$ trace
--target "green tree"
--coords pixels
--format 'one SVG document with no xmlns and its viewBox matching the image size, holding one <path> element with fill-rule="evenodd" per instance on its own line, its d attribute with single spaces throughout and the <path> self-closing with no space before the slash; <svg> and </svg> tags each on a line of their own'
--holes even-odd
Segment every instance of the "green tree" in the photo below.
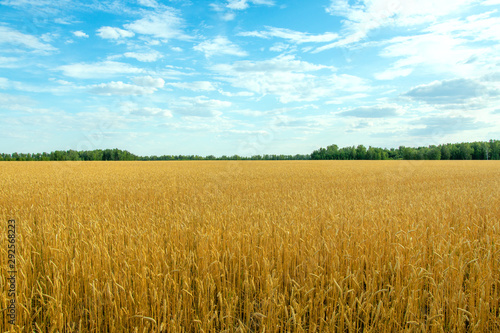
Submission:
<svg viewBox="0 0 500 333">
<path fill-rule="evenodd" d="M 112 160 L 112 151 L 109 149 L 105 149 L 103 152 L 102 156 L 102 160 L 104 161 L 108 161 Z"/>
<path fill-rule="evenodd" d="M 53 161 L 64 161 L 65 159 L 65 155 L 66 155 L 64 151 L 62 151 L 56 150 L 50 154 L 50 160 Z"/>
<path fill-rule="evenodd" d="M 352 147 L 346 147 L 346 156 L 348 160 L 355 160 L 357 158 L 356 153 L 356 149 L 353 145 Z"/>
<path fill-rule="evenodd" d="M 367 151 L 366 147 L 363 145 L 358 145 L 356 149 L 356 155 L 357 159 L 362 160 L 366 159 L 366 155 Z"/>
<path fill-rule="evenodd" d="M 430 160 L 440 160 L 441 158 L 441 150 L 440 148 L 435 146 L 431 146 L 427 151 L 427 153 L 426 158 Z"/>
<path fill-rule="evenodd" d="M 79 153 L 77 151 L 73 150 L 68 150 L 65 155 L 65 160 L 72 161 L 79 161 L 80 159 Z"/>
<path fill-rule="evenodd" d="M 473 152 L 474 152 L 469 143 L 461 143 L 459 147 L 459 159 L 465 160 L 469 160 L 473 158 L 472 157 Z"/>
<path fill-rule="evenodd" d="M 490 159 L 495 160 L 500 160 L 500 141 L 496 140 L 490 140 L 489 143 L 489 151 Z"/>
<path fill-rule="evenodd" d="M 324 151 L 324 155 L 323 159 L 337 159 L 338 157 L 338 147 L 336 144 L 332 144 L 334 145 L 327 146 L 327 148 L 325 152 Z"/>
<path fill-rule="evenodd" d="M 448 146 L 449 145 L 442 145 L 440 146 L 441 154 L 441 159 L 444 160 L 449 160 L 451 155 L 450 150 Z"/>
<path fill-rule="evenodd" d="M 481 160 L 486 159 L 485 156 L 485 147 L 482 143 L 478 142 L 474 142 L 470 144 L 470 145 L 472 149 L 472 159 L 475 160 Z"/>
<path fill-rule="evenodd" d="M 414 150 L 413 148 L 405 147 L 404 146 L 402 153 L 403 159 L 406 160 L 410 160 L 415 159 L 415 155 Z"/>
</svg>

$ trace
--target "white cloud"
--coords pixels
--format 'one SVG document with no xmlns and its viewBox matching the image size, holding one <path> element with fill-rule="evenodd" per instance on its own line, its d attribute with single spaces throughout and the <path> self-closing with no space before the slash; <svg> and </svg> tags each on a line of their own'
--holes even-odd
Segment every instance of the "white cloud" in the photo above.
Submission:
<svg viewBox="0 0 500 333">
<path fill-rule="evenodd" d="M 13 110 L 19 110 L 26 111 L 30 110 L 33 105 L 36 104 L 32 99 L 26 96 L 12 95 L 8 94 L 0 93 L 0 103 L 1 107 L 6 109 Z M 2 86 L 2 78 L 0 78 L 0 89 Z"/>
<path fill-rule="evenodd" d="M 65 25 L 69 25 L 73 23 L 69 18 L 55 18 L 54 21 L 55 23 Z"/>
<path fill-rule="evenodd" d="M 163 57 L 164 56 L 160 53 L 156 51 L 153 51 L 144 53 L 132 52 L 125 52 L 124 56 L 129 58 L 133 58 L 139 61 L 144 62 L 154 62 Z"/>
<path fill-rule="evenodd" d="M 245 91 L 238 92 L 234 93 L 225 91 L 221 89 L 218 90 L 218 91 L 221 95 L 229 97 L 249 97 L 254 96 L 254 93 Z"/>
<path fill-rule="evenodd" d="M 87 38 L 89 37 L 85 32 L 81 31 L 74 31 L 71 33 L 77 37 L 83 38 Z"/>
<path fill-rule="evenodd" d="M 158 7 L 158 3 L 154 0 L 138 0 L 138 3 L 143 6 L 147 7 L 151 7 L 154 8 Z"/>
<path fill-rule="evenodd" d="M 17 7 L 30 6 L 45 6 L 49 5 L 53 2 L 49 0 L 2 0 L 0 3 L 1 5 Z"/>
<path fill-rule="evenodd" d="M 66 0 L 50 1 L 52 0 L 0 0 L 0 5 L 5 6 L 12 6 L 20 11 L 21 15 L 25 15 L 35 22 L 37 21 L 39 22 L 46 19 L 50 16 L 54 16 L 61 15 L 68 10 L 79 8 L 81 4 L 76 1 Z M 28 23 L 28 21 L 25 21 L 25 24 Z"/>
<path fill-rule="evenodd" d="M 57 33 L 44 33 L 46 34 L 42 34 L 40 37 L 41 40 L 47 43 L 51 43 L 52 42 L 59 37 L 59 34 Z"/>
<path fill-rule="evenodd" d="M 234 20 L 236 16 L 234 12 L 227 12 L 222 15 L 222 19 L 225 21 L 230 21 Z"/>
<path fill-rule="evenodd" d="M 432 69 L 435 71 L 441 71 L 445 70 L 459 76 L 465 77 L 470 76 L 484 75 L 499 70 L 500 58 L 500 36 L 498 32 L 500 29 L 500 17 L 491 15 L 498 13 L 496 11 L 492 11 L 476 15 L 469 16 L 464 19 L 458 20 L 458 19 L 446 21 L 432 25 L 425 30 L 427 36 L 442 36 L 441 39 L 447 39 L 451 41 L 446 44 L 442 45 L 435 45 L 435 53 L 439 52 L 443 52 L 440 62 L 436 57 L 429 57 L 428 52 L 420 55 L 426 65 L 434 65 Z"/>
<path fill-rule="evenodd" d="M 413 72 L 413 69 L 409 68 L 392 68 L 375 74 L 375 78 L 379 80 L 392 80 L 399 77 L 405 77 L 409 75 Z"/>
<path fill-rule="evenodd" d="M 214 3 L 210 4 L 211 8 L 219 13 L 221 19 L 225 21 L 229 21 L 233 20 L 236 16 L 235 11 L 240 11 L 248 9 L 252 5 L 257 5 L 274 6 L 275 2 L 271 0 L 228 0 L 225 4 L 219 3 Z"/>
<path fill-rule="evenodd" d="M 230 64 L 220 64 L 212 66 L 211 69 L 220 75 L 222 80 L 228 81 L 234 87 L 244 89 L 262 96 L 270 94 L 277 96 L 282 103 L 286 103 L 298 101 L 314 101 L 326 97 L 331 97 L 341 93 L 367 91 L 371 89 L 367 86 L 366 81 L 356 76 L 344 74 L 338 75 L 333 75 L 334 67 L 318 65 L 295 59 L 294 56 L 286 55 L 263 61 L 241 61 Z"/>
<path fill-rule="evenodd" d="M 166 9 L 159 11 L 146 12 L 143 18 L 124 25 L 125 28 L 139 34 L 150 35 L 165 40 L 174 39 L 189 39 L 191 38 L 183 33 L 182 28 L 184 25 L 184 21 L 178 15 L 177 11 L 167 7 Z"/>
<path fill-rule="evenodd" d="M 298 44 L 305 43 L 313 43 L 330 42 L 339 38 L 338 34 L 329 32 L 317 35 L 282 28 L 270 27 L 266 27 L 267 31 L 261 31 L 243 32 L 238 34 L 242 36 L 247 36 L 263 38 L 271 38 L 273 37 L 286 39 L 290 41 Z"/>
<path fill-rule="evenodd" d="M 262 117 L 268 115 L 268 112 L 249 109 L 244 109 L 242 110 L 234 110 L 231 112 L 238 114 L 249 117 Z"/>
<path fill-rule="evenodd" d="M 207 81 L 195 81 L 193 82 L 176 82 L 168 83 L 167 85 L 182 89 L 185 89 L 195 91 L 214 91 L 216 88 L 211 82 Z"/>
<path fill-rule="evenodd" d="M 231 102 L 218 100 L 214 99 L 210 99 L 204 96 L 199 96 L 195 97 L 182 97 L 178 100 L 171 102 L 171 109 L 175 112 L 179 114 L 184 116 L 207 117 L 212 117 L 219 116 L 223 113 L 219 110 L 230 107 L 232 104 Z"/>
<path fill-rule="evenodd" d="M 37 37 L 31 35 L 25 34 L 14 29 L 4 26 L 0 26 L 0 44 L 9 44 L 27 48 L 32 50 L 36 52 L 45 53 L 56 51 L 57 49 L 50 45 L 46 43 L 41 42 Z"/>
<path fill-rule="evenodd" d="M 129 102 L 125 102 L 121 104 L 121 109 L 127 114 L 131 115 L 135 115 L 145 117 L 159 117 L 170 118 L 173 116 L 171 111 L 167 109 L 164 109 L 156 107 L 146 107 L 140 106 L 135 103 Z"/>
<path fill-rule="evenodd" d="M 60 66 L 55 69 L 62 71 L 64 75 L 71 77 L 83 79 L 98 78 L 107 78 L 125 74 L 138 74 L 143 72 L 143 69 L 137 68 L 125 63 L 118 62 L 112 61 L 102 61 L 104 62 L 90 63 L 78 63 L 67 65 Z"/>
<path fill-rule="evenodd" d="M 246 56 L 247 52 L 243 51 L 240 47 L 230 42 L 227 38 L 222 36 L 219 36 L 213 39 L 205 41 L 195 46 L 194 45 L 194 50 L 198 51 L 203 52 L 207 58 L 216 55 L 223 55 Z"/>
<path fill-rule="evenodd" d="M 282 52 L 286 50 L 290 47 L 290 45 L 282 43 L 276 43 L 271 47 L 269 49 L 270 51 L 277 52 Z"/>
<path fill-rule="evenodd" d="M 58 78 L 58 80 L 51 78 L 50 80 L 58 83 L 62 85 L 68 86 L 72 85 L 72 83 L 68 81 L 64 80 L 59 80 Z"/>
<path fill-rule="evenodd" d="M 235 10 L 243 10 L 248 8 L 249 7 L 248 2 L 247 0 L 229 0 L 226 6 L 228 8 Z"/>
<path fill-rule="evenodd" d="M 271 59 L 260 61 L 240 61 L 236 62 L 231 65 L 221 64 L 211 67 L 216 70 L 220 70 L 226 72 L 230 71 L 239 72 L 260 72 L 267 73 L 288 71 L 291 72 L 304 72 L 317 71 L 322 69 L 335 70 L 335 68 L 331 66 L 319 65 L 314 64 L 304 61 L 298 60 L 292 55 L 282 55 Z"/>
<path fill-rule="evenodd" d="M 500 91 L 489 90 L 483 83 L 470 79 L 454 79 L 450 80 L 435 81 L 429 84 L 421 85 L 413 88 L 403 95 L 418 101 L 423 101 L 430 104 L 462 104 L 471 99 L 480 97 L 486 95 L 500 95 Z"/>
<path fill-rule="evenodd" d="M 19 59 L 14 57 L 4 57 L 0 56 L 0 68 L 12 68 L 19 67 Z"/>
<path fill-rule="evenodd" d="M 133 79 L 133 82 L 138 85 L 143 87 L 156 88 L 161 88 L 165 85 L 165 81 L 161 78 L 154 78 L 150 76 L 144 76 L 142 77 L 137 77 Z"/>
<path fill-rule="evenodd" d="M 104 26 L 97 30 L 97 35 L 105 39 L 114 39 L 129 38 L 134 36 L 135 35 L 133 32 L 121 29 L 116 27 Z"/>
<path fill-rule="evenodd" d="M 356 93 L 344 94 L 340 96 L 337 96 L 333 99 L 326 102 L 325 103 L 326 105 L 335 104 L 337 105 L 351 103 L 354 101 L 359 101 L 364 99 L 369 96 L 369 95 L 363 92 L 354 92 Z M 364 83 L 360 78 L 359 86 L 362 87 Z M 360 89 L 358 89 L 358 91 L 363 91 Z"/>
<path fill-rule="evenodd" d="M 497 10 L 469 16 L 464 19 L 452 19 L 437 23 L 430 26 L 423 31 L 437 34 L 452 35 L 459 38 L 466 38 L 475 41 L 487 41 L 500 42 L 500 36 L 498 33 L 498 29 L 500 29 L 500 17 L 491 15 L 496 14 Z"/>
<path fill-rule="evenodd" d="M 163 117 L 170 118 L 173 116 L 171 111 L 170 110 L 152 107 L 143 107 L 135 110 L 131 112 L 131 114 L 136 115 L 147 117 Z"/>
<path fill-rule="evenodd" d="M 10 86 L 9 79 L 2 77 L 0 77 L 0 89 L 6 89 Z"/>
<path fill-rule="evenodd" d="M 245 130 L 232 129 L 224 131 L 227 133 L 235 134 L 252 135 L 261 134 L 265 135 L 269 135 L 269 132 L 264 130 Z"/>
<path fill-rule="evenodd" d="M 340 116 L 345 116 L 363 118 L 380 118 L 395 117 L 400 115 L 404 113 L 404 109 L 400 106 L 395 104 L 389 104 L 385 105 L 364 106 L 351 109 L 343 111 L 336 114 Z"/>
<path fill-rule="evenodd" d="M 248 8 L 249 8 L 250 4 L 259 5 L 263 5 L 272 6 L 274 5 L 274 1 L 268 0 L 228 0 L 226 6 L 228 8 L 234 10 L 244 10 Z"/>
<path fill-rule="evenodd" d="M 336 42 L 324 46 L 317 49 L 317 52 L 336 47 L 347 46 L 365 39 L 370 31 L 386 26 L 404 27 L 413 26 L 436 21 L 440 17 L 447 15 L 460 10 L 476 0 L 444 0 L 440 1 L 428 0 L 413 0 L 399 1 L 377 0 L 361 0 L 355 4 L 351 4 L 346 0 L 332 0 L 330 5 L 326 10 L 330 15 L 345 17 L 346 19 L 343 23 L 344 31 L 343 38 Z"/>
<path fill-rule="evenodd" d="M 228 101 L 224 101 L 213 99 L 208 99 L 207 97 L 203 96 L 193 97 L 184 97 L 180 99 L 194 104 L 193 105 L 209 108 L 224 108 L 229 107 L 233 104 L 232 103 Z"/>
<path fill-rule="evenodd" d="M 35 93 L 49 93 L 56 94 L 62 92 L 68 92 L 68 89 L 59 86 L 55 88 L 51 86 L 44 84 L 36 84 L 28 83 L 24 81 L 18 81 L 10 80 L 6 78 L 0 78 L 0 89 L 9 89 L 28 92 Z"/>
<path fill-rule="evenodd" d="M 456 76 L 461 76 L 465 77 L 490 72 L 500 58 L 494 48 L 479 44 L 479 41 L 475 42 L 471 42 L 472 36 L 468 37 L 462 37 L 448 33 L 434 32 L 429 32 L 412 36 L 396 37 L 385 42 L 386 45 L 379 54 L 386 58 L 400 58 L 384 71 L 380 72 L 374 76 L 378 79 L 390 79 L 402 76 L 408 76 L 416 67 L 421 67 L 426 71 L 430 73 L 450 73 Z M 481 35 L 480 31 L 477 31 L 477 36 Z"/>
<path fill-rule="evenodd" d="M 46 7 L 52 5 L 55 7 L 58 6 L 64 6 L 68 5 L 72 3 L 72 1 L 68 0 L 61 0 L 55 3 L 53 2 L 55 1 L 47 0 L 2 0 L 0 3 L 1 5 L 17 7 Z"/>
<path fill-rule="evenodd" d="M 146 87 L 137 85 L 127 84 L 120 81 L 113 81 L 109 83 L 104 83 L 88 86 L 90 92 L 96 94 L 109 96 L 114 95 L 121 95 L 125 96 L 130 95 L 140 95 L 151 94 L 155 92 L 157 88 L 151 87 Z"/>
<path fill-rule="evenodd" d="M 268 76 L 265 72 L 227 72 L 227 81 L 231 83 L 233 87 L 240 88 L 254 92 L 259 95 L 264 96 L 269 95 L 276 95 L 282 103 L 286 103 L 296 101 L 301 101 L 316 100 L 319 94 L 323 94 L 323 88 L 314 84 L 315 78 L 314 76 L 302 73 L 288 72 L 275 72 Z M 317 88 L 315 93 L 311 93 L 311 87 Z"/>
<path fill-rule="evenodd" d="M 443 136 L 454 133 L 460 133 L 466 131 L 487 128 L 489 124 L 479 121 L 474 117 L 458 114 L 451 113 L 449 114 L 444 114 L 432 115 L 420 118 L 415 123 L 420 126 L 409 130 L 408 134 L 412 136 L 430 137 L 435 138 L 439 137 L 441 139 Z"/>
</svg>

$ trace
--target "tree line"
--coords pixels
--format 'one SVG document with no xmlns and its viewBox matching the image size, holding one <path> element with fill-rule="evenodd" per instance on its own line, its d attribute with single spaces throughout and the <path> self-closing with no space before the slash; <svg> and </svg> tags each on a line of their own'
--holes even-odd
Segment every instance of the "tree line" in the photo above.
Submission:
<svg viewBox="0 0 500 333">
<path fill-rule="evenodd" d="M 417 148 L 401 146 L 397 149 L 393 148 L 392 149 L 371 147 L 367 148 L 362 145 L 340 148 L 335 144 L 314 151 L 311 155 L 311 159 L 320 160 L 500 160 L 500 140 L 490 140 L 490 141 L 455 143 L 444 144 L 436 146 L 432 145 L 425 147 L 417 147 Z"/>
<path fill-rule="evenodd" d="M 16 153 L 10 154 L 0 153 L 0 161 L 153 161 L 198 160 L 303 160 L 310 159 L 310 154 L 282 155 L 270 154 L 260 155 L 256 155 L 249 157 L 234 155 L 229 156 L 225 155 L 218 157 L 211 155 L 206 156 L 194 155 L 183 155 L 139 156 L 124 150 L 116 149 L 98 149 L 90 151 L 62 150 L 57 150 L 50 153 Z"/>
<path fill-rule="evenodd" d="M 124 150 L 116 149 L 98 149 L 89 151 L 63 150 L 57 150 L 50 153 L 14 153 L 10 154 L 0 153 L 0 161 L 158 161 L 203 160 L 330 160 L 500 160 L 500 140 L 495 140 L 477 142 L 434 145 L 414 148 L 402 146 L 390 149 L 359 145 L 340 148 L 334 144 L 314 151 L 310 154 L 280 155 L 272 154 L 256 155 L 248 157 L 236 155 L 229 156 L 225 155 L 218 157 L 211 155 L 206 156 L 194 155 L 183 155 L 139 156 Z"/>
</svg>

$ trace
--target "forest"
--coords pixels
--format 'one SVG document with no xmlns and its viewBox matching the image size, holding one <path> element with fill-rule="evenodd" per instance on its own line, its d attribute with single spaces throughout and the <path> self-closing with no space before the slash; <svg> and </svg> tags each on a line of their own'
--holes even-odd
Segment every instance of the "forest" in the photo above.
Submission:
<svg viewBox="0 0 500 333">
<path fill-rule="evenodd" d="M 270 154 L 246 156 L 233 155 L 229 156 L 223 155 L 219 157 L 212 155 L 203 156 L 197 155 L 183 155 L 139 156 L 124 150 L 116 149 L 99 149 L 82 151 L 70 150 L 58 150 L 48 153 L 0 153 L 0 161 L 162 161 L 185 160 L 500 160 L 500 140 L 454 143 L 418 147 L 380 148 L 370 146 L 366 149 L 365 145 L 349 146 L 341 148 L 334 144 L 314 150 L 311 154 L 298 154 L 292 155 L 278 154 Z"/>
</svg>

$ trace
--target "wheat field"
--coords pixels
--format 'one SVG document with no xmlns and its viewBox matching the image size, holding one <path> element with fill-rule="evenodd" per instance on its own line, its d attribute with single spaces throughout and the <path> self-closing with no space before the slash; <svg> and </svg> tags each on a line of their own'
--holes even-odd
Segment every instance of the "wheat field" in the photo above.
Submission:
<svg viewBox="0 0 500 333">
<path fill-rule="evenodd" d="M 2 222 L 0 324 L 1 332 L 385 332 L 475 332 L 500 331 L 500 163 L 491 161 L 188 161 L 180 162 L 0 162 L 0 218 Z M 10 300 L 7 294 L 7 220 L 16 219 L 16 325 L 9 324 L 6 309 Z"/>
</svg>

